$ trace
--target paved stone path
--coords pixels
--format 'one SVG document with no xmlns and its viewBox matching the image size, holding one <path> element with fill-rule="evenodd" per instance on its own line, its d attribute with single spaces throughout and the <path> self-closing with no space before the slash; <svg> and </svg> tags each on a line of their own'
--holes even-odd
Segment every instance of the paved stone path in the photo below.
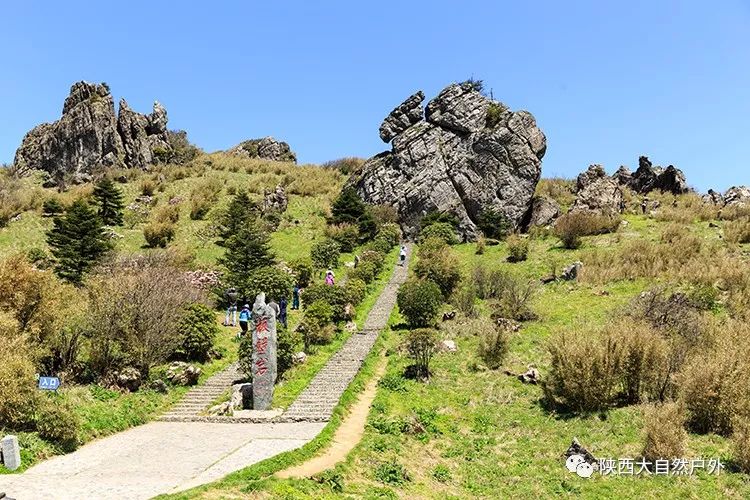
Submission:
<svg viewBox="0 0 750 500">
<path fill-rule="evenodd" d="M 224 370 L 210 377 L 204 384 L 194 387 L 188 391 L 181 401 L 169 410 L 160 420 L 176 422 L 183 421 L 194 421 L 210 404 L 227 391 L 235 381 L 243 379 L 244 375 L 240 372 L 238 363 L 234 363 Z"/>
<path fill-rule="evenodd" d="M 0 476 L 0 491 L 18 500 L 52 500 L 147 499 L 159 494 L 180 491 L 220 479 L 230 473 L 281 453 L 298 448 L 315 438 L 324 427 L 344 391 L 360 367 L 380 331 L 384 328 L 395 304 L 398 287 L 406 278 L 408 268 L 397 266 L 392 277 L 369 314 L 362 332 L 352 335 L 339 352 L 334 355 L 281 418 L 292 422 L 240 423 L 227 419 L 220 423 L 192 421 L 206 406 L 223 392 L 235 378 L 236 367 L 232 366 L 211 378 L 203 386 L 192 389 L 183 401 L 170 411 L 164 418 L 191 422 L 154 422 L 89 443 L 73 453 L 52 458 L 33 467 L 22 474 Z"/>
</svg>

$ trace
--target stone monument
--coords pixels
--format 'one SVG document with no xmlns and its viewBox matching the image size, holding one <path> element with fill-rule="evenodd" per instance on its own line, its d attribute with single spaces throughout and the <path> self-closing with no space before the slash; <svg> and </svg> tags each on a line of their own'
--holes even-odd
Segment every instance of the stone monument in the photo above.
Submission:
<svg viewBox="0 0 750 500">
<path fill-rule="evenodd" d="M 7 469 L 12 470 L 16 470 L 21 466 L 20 449 L 17 437 L 13 435 L 8 435 L 3 438 L 0 445 L 0 449 L 2 452 L 2 462 Z"/>
<path fill-rule="evenodd" d="M 252 370 L 253 410 L 269 410 L 271 407 L 275 382 L 277 373 L 277 339 L 275 311 L 265 303 L 265 293 L 260 293 L 256 298 L 253 308 L 253 321 L 252 342 L 253 346 L 252 361 Z"/>
</svg>

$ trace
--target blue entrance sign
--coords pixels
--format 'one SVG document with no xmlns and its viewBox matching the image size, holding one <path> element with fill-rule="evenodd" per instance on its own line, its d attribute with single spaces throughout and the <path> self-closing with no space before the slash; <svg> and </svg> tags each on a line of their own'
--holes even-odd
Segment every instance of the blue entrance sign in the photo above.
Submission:
<svg viewBox="0 0 750 500">
<path fill-rule="evenodd" d="M 58 389 L 60 385 L 60 381 L 58 377 L 39 377 L 38 388 L 42 390 L 53 390 L 53 391 Z"/>
</svg>

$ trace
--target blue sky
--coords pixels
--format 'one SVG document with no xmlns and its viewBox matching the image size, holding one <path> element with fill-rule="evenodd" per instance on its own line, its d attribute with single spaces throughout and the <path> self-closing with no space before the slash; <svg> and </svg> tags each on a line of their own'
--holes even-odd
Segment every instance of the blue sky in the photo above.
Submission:
<svg viewBox="0 0 750 500">
<path fill-rule="evenodd" d="M 750 2 L 644 1 L 616 2 L 586 1 L 480 2 L 476 1 L 280 2 L 86 2 L 68 0 L 61 2 L 7 2 L 0 8 L 3 38 L 0 48 L 0 162 L 10 162 L 25 132 L 40 122 L 57 120 L 70 85 L 77 80 L 107 81 L 117 98 L 124 96 L 133 108 L 146 113 L 156 98 L 168 108 L 171 128 L 187 129 L 191 140 L 208 151 L 227 148 L 245 139 L 270 135 L 287 140 L 303 162 L 322 162 L 344 156 L 369 156 L 388 148 L 378 137 L 379 123 L 395 105 L 420 88 L 431 98 L 447 84 L 474 76 L 511 108 L 531 111 L 548 137 L 548 150 L 542 166 L 544 175 L 573 176 L 591 163 L 602 163 L 611 173 L 622 163 L 635 168 L 639 154 L 647 154 L 655 164 L 673 164 L 684 170 L 690 184 L 702 190 L 750 183 L 747 136 L 750 131 Z"/>
</svg>

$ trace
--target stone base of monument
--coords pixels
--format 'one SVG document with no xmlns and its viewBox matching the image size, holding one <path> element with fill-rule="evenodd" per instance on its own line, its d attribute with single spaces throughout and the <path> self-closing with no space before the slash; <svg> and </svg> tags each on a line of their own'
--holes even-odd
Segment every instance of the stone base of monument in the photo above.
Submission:
<svg viewBox="0 0 750 500">
<path fill-rule="evenodd" d="M 274 410 L 236 410 L 233 414 L 232 419 L 251 419 L 255 421 L 270 420 L 276 419 L 284 412 L 280 409 L 276 409 Z"/>
</svg>

